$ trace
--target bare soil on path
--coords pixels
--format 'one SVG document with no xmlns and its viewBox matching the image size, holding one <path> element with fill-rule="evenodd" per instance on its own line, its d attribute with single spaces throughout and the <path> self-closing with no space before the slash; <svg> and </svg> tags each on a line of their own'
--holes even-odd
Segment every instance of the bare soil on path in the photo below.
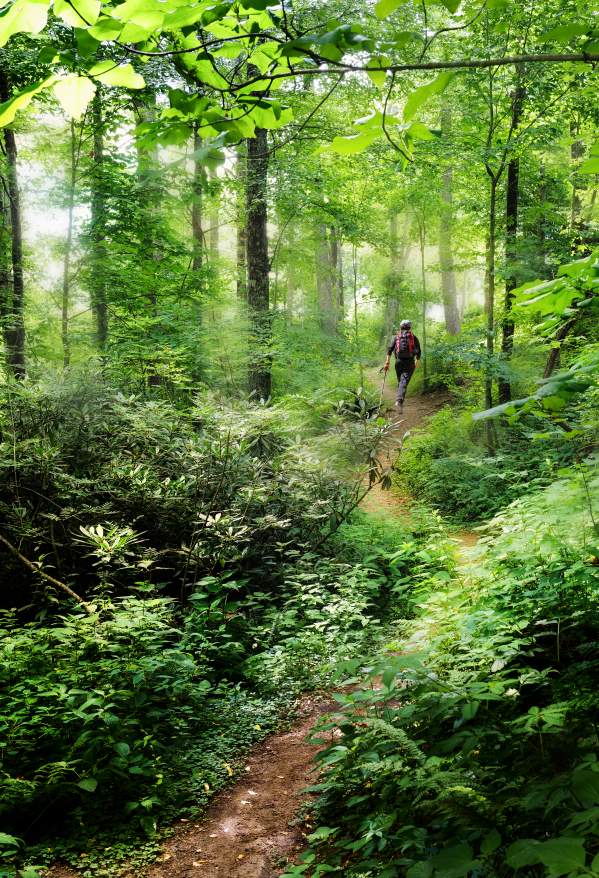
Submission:
<svg viewBox="0 0 599 878">
<path fill-rule="evenodd" d="M 301 827 L 294 820 L 303 803 L 310 799 L 304 788 L 316 781 L 313 762 L 319 747 L 307 740 L 320 716 L 334 711 L 336 705 L 327 698 L 310 696 L 302 700 L 299 719 L 292 729 L 271 736 L 255 748 L 246 762 L 243 776 L 230 788 L 217 795 L 202 820 L 179 824 L 173 836 L 165 842 L 159 860 L 142 874 L 144 878 L 276 878 L 282 873 L 284 860 L 304 846 Z M 396 423 L 402 437 L 450 402 L 450 395 L 444 390 L 407 398 L 402 416 L 391 409 L 389 415 Z M 375 486 L 362 504 L 369 511 L 403 515 L 408 513 L 411 499 Z M 79 878 L 78 872 L 58 865 L 50 871 L 49 878 Z M 395 397 L 394 376 L 388 375 L 383 399 L 392 408 Z M 455 536 L 465 546 L 474 545 L 476 534 L 464 533 Z M 398 452 L 398 444 L 392 441 L 384 452 L 392 459 Z M 374 369 L 368 375 L 375 385 L 383 380 Z M 143 878 L 139 872 L 129 872 L 126 878 Z"/>
<path fill-rule="evenodd" d="M 389 465 L 401 451 L 401 447 L 406 435 L 451 402 L 451 396 L 447 390 L 439 390 L 407 397 L 405 401 L 403 413 L 399 413 L 394 407 L 396 395 L 396 380 L 393 370 L 389 370 L 382 394 L 383 405 L 388 408 L 387 417 L 395 423 L 394 438 L 382 452 Z M 386 512 L 399 516 L 408 514 L 411 503 L 411 497 L 399 495 L 395 490 L 385 490 L 379 485 L 375 485 L 361 504 L 367 511 L 377 513 Z M 382 375 L 373 369 L 365 373 L 374 386 L 382 384 Z"/>
</svg>

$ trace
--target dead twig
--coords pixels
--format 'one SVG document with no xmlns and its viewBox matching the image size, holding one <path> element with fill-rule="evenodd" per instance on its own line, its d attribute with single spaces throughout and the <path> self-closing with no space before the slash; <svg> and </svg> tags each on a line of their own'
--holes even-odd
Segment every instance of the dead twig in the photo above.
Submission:
<svg viewBox="0 0 599 878">
<path fill-rule="evenodd" d="M 94 611 L 91 606 L 72 589 L 66 584 L 48 574 L 33 562 L 27 558 L 13 545 L 7 540 L 4 536 L 0 535 L 0 541 L 11 553 L 15 557 L 21 561 L 23 565 L 46 581 L 58 588 L 67 594 L 82 606 L 88 615 L 93 615 Z"/>
</svg>

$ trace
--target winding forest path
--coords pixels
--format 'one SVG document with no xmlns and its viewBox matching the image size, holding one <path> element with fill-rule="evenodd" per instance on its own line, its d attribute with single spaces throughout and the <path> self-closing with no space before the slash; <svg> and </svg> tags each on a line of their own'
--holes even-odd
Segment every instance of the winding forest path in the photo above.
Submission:
<svg viewBox="0 0 599 878">
<path fill-rule="evenodd" d="M 451 396 L 447 390 L 437 390 L 429 393 L 406 397 L 404 412 L 400 415 L 394 407 L 397 383 L 394 372 L 390 369 L 383 390 L 382 400 L 390 409 L 388 416 L 396 425 L 393 438 L 383 452 L 390 464 L 400 452 L 403 437 L 451 402 Z M 412 502 L 410 496 L 403 496 L 394 491 L 383 490 L 380 485 L 375 485 L 361 504 L 363 508 L 371 512 L 388 512 L 393 515 L 406 515 Z M 382 377 L 375 368 L 365 372 L 368 379 L 376 386 L 381 386 Z"/>
<path fill-rule="evenodd" d="M 308 796 L 303 790 L 314 781 L 314 759 L 319 747 L 306 739 L 321 715 L 333 711 L 336 705 L 329 699 L 310 696 L 301 701 L 298 720 L 291 729 L 271 736 L 255 748 L 247 760 L 242 778 L 229 788 L 217 795 L 203 819 L 181 823 L 171 838 L 164 842 L 160 859 L 144 874 L 149 878 L 274 878 L 282 873 L 282 861 L 304 846 L 301 827 L 292 822 Z M 396 423 L 401 436 L 426 420 L 450 401 L 449 393 L 443 391 L 408 397 L 402 416 L 392 411 L 389 415 Z M 375 487 L 363 501 L 363 507 L 372 512 L 407 515 L 411 498 Z M 80 878 L 77 873 L 67 868 L 56 867 L 49 872 L 49 878 Z M 392 372 L 385 386 L 384 399 L 392 407 L 395 396 L 395 383 Z M 398 452 L 398 444 L 393 440 L 385 451 L 391 461 Z M 474 534 L 455 535 L 464 546 L 472 545 Z M 382 381 L 376 370 L 370 370 L 366 375 L 376 385 Z M 126 878 L 141 878 L 137 872 L 128 874 Z"/>
</svg>

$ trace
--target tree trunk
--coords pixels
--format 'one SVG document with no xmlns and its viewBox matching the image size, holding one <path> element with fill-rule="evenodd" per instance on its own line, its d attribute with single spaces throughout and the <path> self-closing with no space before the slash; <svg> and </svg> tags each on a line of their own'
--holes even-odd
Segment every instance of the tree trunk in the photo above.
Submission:
<svg viewBox="0 0 599 878">
<path fill-rule="evenodd" d="M 332 301 L 334 325 L 334 332 L 337 333 L 339 328 L 339 322 L 342 318 L 343 298 L 342 279 L 340 273 L 340 244 L 337 230 L 335 226 L 331 226 L 329 232 L 329 269 L 331 277 L 332 293 Z"/>
<path fill-rule="evenodd" d="M 573 119 L 570 123 L 570 134 L 573 139 L 570 148 L 571 172 L 572 189 L 570 217 L 570 225 L 573 232 L 580 234 L 581 226 L 582 200 L 580 194 L 582 188 L 580 175 L 577 172 L 578 166 L 585 153 L 585 145 L 583 140 L 579 139 L 579 121 Z"/>
<path fill-rule="evenodd" d="M 286 319 L 293 316 L 295 305 L 296 283 L 296 278 L 294 262 L 294 257 L 296 237 L 296 232 L 293 224 L 288 227 L 288 240 L 289 254 L 286 266 L 286 288 L 285 297 Z"/>
<path fill-rule="evenodd" d="M 213 265 L 217 264 L 219 256 L 219 245 L 220 241 L 219 226 L 220 219 L 219 212 L 219 204 L 220 198 L 218 173 L 214 170 L 209 170 L 209 176 L 212 190 L 210 200 L 208 222 L 208 248 Z"/>
<path fill-rule="evenodd" d="M 192 232 L 192 262 L 193 284 L 194 290 L 199 291 L 203 288 L 202 277 L 204 242 L 204 235 L 202 225 L 202 206 L 203 180 L 202 165 L 198 158 L 194 156 L 194 167 L 192 185 L 192 214 L 191 218 Z M 193 148 L 195 154 L 202 148 L 202 140 L 196 127 L 194 131 Z"/>
<path fill-rule="evenodd" d="M 452 236 L 453 232 L 453 167 L 449 164 L 444 170 L 443 175 L 441 197 L 442 204 L 440 216 L 439 235 L 439 262 L 440 266 L 445 324 L 446 331 L 450 335 L 457 335 L 460 330 L 460 318 L 457 304 L 456 283 L 454 265 Z M 441 117 L 441 127 L 444 139 L 447 140 L 451 133 L 451 110 L 448 106 L 442 108 Z"/>
<path fill-rule="evenodd" d="M 4 330 L 4 338 L 7 366 L 15 378 L 22 379 L 26 375 L 25 352 L 24 301 L 23 246 L 20 198 L 18 181 L 17 148 L 14 133 L 9 126 L 3 129 L 4 144 L 7 166 L 7 181 L 11 234 L 12 297 L 8 305 Z M 4 68 L 0 68 L 0 102 L 6 102 L 10 97 L 10 90 L 8 78 Z"/>
<path fill-rule="evenodd" d="M 237 292 L 237 296 L 242 301 L 247 301 L 247 261 L 246 250 L 247 246 L 246 223 L 246 196 L 247 174 L 247 147 L 244 143 L 237 146 L 236 169 L 237 179 L 236 230 Z"/>
<path fill-rule="evenodd" d="M 426 323 L 427 295 L 425 260 L 426 229 L 424 216 L 420 216 L 418 220 L 421 270 L 422 300 L 422 328 L 421 339 L 422 343 L 421 348 L 423 368 L 423 388 L 427 389 L 428 380 L 426 350 L 427 346 Z"/>
<path fill-rule="evenodd" d="M 515 327 L 512 311 L 514 297 L 512 292 L 518 285 L 518 248 L 517 244 L 519 197 L 519 177 L 520 165 L 518 156 L 514 155 L 508 163 L 506 193 L 506 222 L 505 255 L 506 264 L 504 314 L 502 325 L 502 342 L 501 347 L 504 361 L 508 361 L 512 356 Z M 512 130 L 517 131 L 520 121 L 525 92 L 519 81 L 521 75 L 517 72 L 517 82 L 512 101 Z M 507 403 L 511 398 L 511 386 L 508 380 L 500 379 L 498 385 L 499 403 Z"/>
<path fill-rule="evenodd" d="M 401 243 L 399 242 L 398 229 L 398 214 L 392 213 L 390 217 L 390 263 L 389 286 L 384 315 L 379 340 L 381 344 L 390 337 L 394 324 L 397 319 L 400 303 L 397 291 L 398 286 L 405 268 L 410 249 L 409 236 L 410 219 L 407 213 L 405 217 Z"/>
<path fill-rule="evenodd" d="M 149 150 L 137 142 L 137 175 L 141 190 L 140 223 L 140 240 L 142 252 L 142 258 L 155 264 L 155 275 L 148 287 L 149 312 L 156 322 L 158 321 L 158 310 L 159 268 L 163 253 L 160 243 L 159 226 L 160 200 L 160 185 L 158 181 L 159 160 L 156 148 Z M 141 122 L 153 122 L 156 115 L 156 95 L 151 95 L 148 99 L 151 103 L 140 101 L 135 105 Z M 147 384 L 151 387 L 159 386 L 163 381 L 156 369 L 156 363 L 149 358 Z"/>
<path fill-rule="evenodd" d="M 328 229 L 325 223 L 319 223 L 316 228 L 316 282 L 318 302 L 318 316 L 322 331 L 328 335 L 334 335 L 337 327 L 335 298 L 334 293 L 334 277 L 331 268 L 331 252 Z"/>
<path fill-rule="evenodd" d="M 5 177 L 1 175 L 0 180 L 0 331 L 3 335 L 9 310 L 11 297 L 11 244 L 10 221 L 10 206 L 7 193 L 8 185 Z"/>
<path fill-rule="evenodd" d="M 576 322 L 576 318 L 572 318 L 562 325 L 556 334 L 555 339 L 556 344 L 550 351 L 543 374 L 543 378 L 549 378 L 551 375 L 560 364 L 561 354 L 561 349 L 563 342 L 570 331 L 574 326 Z"/>
<path fill-rule="evenodd" d="M 359 314 L 357 293 L 358 285 L 358 250 L 355 241 L 352 245 L 352 282 L 353 304 L 354 330 L 354 340 L 359 369 L 360 381 L 360 394 L 364 385 L 364 373 L 359 333 Z"/>
<path fill-rule="evenodd" d="M 106 216 L 106 184 L 104 172 L 104 125 L 100 87 L 94 95 L 91 108 L 93 135 L 93 172 L 91 176 L 91 234 L 92 248 L 90 269 L 91 277 L 91 303 L 96 326 L 96 338 L 100 352 L 105 350 L 108 337 L 108 312 L 106 290 L 107 257 L 105 220 Z"/>
<path fill-rule="evenodd" d="M 70 175 L 68 183 L 67 206 L 67 231 L 63 263 L 61 319 L 61 336 L 63 352 L 63 365 L 65 369 L 70 366 L 71 354 L 69 331 L 70 281 L 75 193 L 77 164 L 77 152 L 75 134 L 75 122 L 71 119 L 70 128 Z"/>
<path fill-rule="evenodd" d="M 271 396 L 271 318 L 269 306 L 269 266 L 267 220 L 267 182 L 268 160 L 266 129 L 257 128 L 254 138 L 247 139 L 247 173 L 246 206 L 247 228 L 247 295 L 251 332 L 249 383 L 250 392 L 265 400 Z"/>
<path fill-rule="evenodd" d="M 343 252 L 342 245 L 340 242 L 338 249 L 337 273 L 338 279 L 338 312 L 340 321 L 343 322 L 345 318 L 345 299 L 344 280 L 343 257 Z"/>
<path fill-rule="evenodd" d="M 488 359 L 485 380 L 485 406 L 490 409 L 493 405 L 493 389 L 492 362 L 494 355 L 494 334 L 495 328 L 494 321 L 495 287 L 496 217 L 497 179 L 493 177 L 490 183 L 488 227 L 486 261 L 485 309 L 486 319 L 486 350 Z M 495 438 L 494 429 L 491 419 L 486 419 L 486 428 L 487 450 L 492 456 L 495 452 Z"/>
</svg>

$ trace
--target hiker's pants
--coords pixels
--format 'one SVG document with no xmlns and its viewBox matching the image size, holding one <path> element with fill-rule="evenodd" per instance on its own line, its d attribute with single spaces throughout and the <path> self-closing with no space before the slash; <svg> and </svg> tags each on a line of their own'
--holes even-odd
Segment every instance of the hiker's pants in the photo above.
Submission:
<svg viewBox="0 0 599 878">
<path fill-rule="evenodd" d="M 409 382 L 415 370 L 415 360 L 413 357 L 408 359 L 397 359 L 395 363 L 395 368 L 398 381 L 397 402 L 403 403 Z"/>
</svg>

